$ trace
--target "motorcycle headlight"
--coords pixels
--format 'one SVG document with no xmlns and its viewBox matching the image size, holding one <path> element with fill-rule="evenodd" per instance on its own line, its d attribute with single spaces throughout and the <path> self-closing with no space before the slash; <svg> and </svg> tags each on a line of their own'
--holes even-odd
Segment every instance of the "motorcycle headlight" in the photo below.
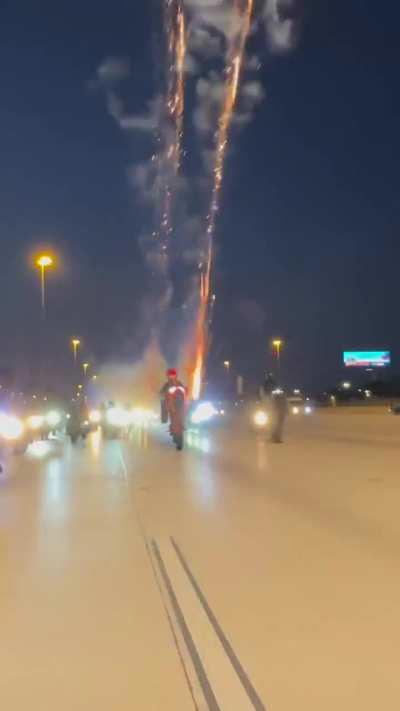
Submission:
<svg viewBox="0 0 400 711">
<path fill-rule="evenodd" d="M 22 435 L 24 430 L 24 426 L 22 420 L 16 416 L 1 414 L 0 417 L 0 436 L 7 440 L 11 441 L 19 439 Z"/>
<path fill-rule="evenodd" d="M 30 430 L 37 430 L 41 428 L 43 424 L 44 420 L 44 417 L 40 415 L 33 415 L 27 418 L 27 424 Z"/>
<path fill-rule="evenodd" d="M 199 424 L 208 421 L 218 414 L 218 412 L 212 403 L 208 402 L 203 402 L 198 404 L 192 413 L 191 418 L 192 423 Z"/>
<path fill-rule="evenodd" d="M 91 424 L 99 424 L 101 420 L 101 412 L 98 410 L 92 410 L 89 414 L 89 420 Z"/>
<path fill-rule="evenodd" d="M 59 425 L 61 421 L 61 415 L 59 412 L 55 411 L 51 411 L 47 414 L 46 419 L 47 422 L 51 427 L 55 427 Z"/>
<path fill-rule="evenodd" d="M 253 421 L 256 426 L 261 427 L 265 427 L 268 423 L 269 420 L 268 415 L 265 411 L 261 410 L 259 410 L 254 413 L 253 417 Z"/>
<path fill-rule="evenodd" d="M 294 406 L 292 409 L 292 414 L 297 415 L 298 415 L 300 411 L 299 408 L 300 407 Z"/>
<path fill-rule="evenodd" d="M 312 408 L 311 406 L 305 406 L 305 414 L 309 415 L 312 414 L 313 409 Z"/>
</svg>

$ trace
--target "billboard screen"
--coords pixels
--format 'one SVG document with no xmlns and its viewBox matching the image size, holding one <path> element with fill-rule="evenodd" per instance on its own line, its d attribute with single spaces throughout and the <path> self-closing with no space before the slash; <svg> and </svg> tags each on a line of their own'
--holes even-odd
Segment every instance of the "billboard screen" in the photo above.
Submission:
<svg viewBox="0 0 400 711">
<path fill-rule="evenodd" d="M 391 356 L 390 351 L 345 351 L 343 354 L 344 365 L 347 367 L 372 368 L 376 368 L 388 366 L 391 364 Z"/>
</svg>

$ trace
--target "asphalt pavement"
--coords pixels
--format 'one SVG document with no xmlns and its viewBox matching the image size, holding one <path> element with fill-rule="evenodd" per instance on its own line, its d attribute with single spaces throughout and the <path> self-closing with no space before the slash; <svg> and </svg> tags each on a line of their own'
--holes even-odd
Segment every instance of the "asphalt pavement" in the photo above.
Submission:
<svg viewBox="0 0 400 711">
<path fill-rule="evenodd" d="M 253 711 L 319 711 L 395 709 L 400 707 L 398 656 L 400 633 L 400 419 L 384 413 L 367 414 L 332 412 L 291 419 L 284 444 L 275 445 L 250 431 L 243 421 L 215 429 L 188 432 L 186 450 L 177 453 L 161 433 L 137 430 L 129 440 L 103 442 L 99 433 L 74 446 L 63 439 L 33 445 L 23 457 L 8 456 L 0 482 L 0 701 L 6 711 L 137 711 Z"/>
</svg>

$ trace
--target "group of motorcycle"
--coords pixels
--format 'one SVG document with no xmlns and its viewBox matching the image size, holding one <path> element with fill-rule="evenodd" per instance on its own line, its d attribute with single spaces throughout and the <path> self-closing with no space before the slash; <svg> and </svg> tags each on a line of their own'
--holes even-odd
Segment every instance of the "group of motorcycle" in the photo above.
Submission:
<svg viewBox="0 0 400 711">
<path fill-rule="evenodd" d="M 106 405 L 102 405 L 99 410 L 88 411 L 85 405 L 77 403 L 69 414 L 66 427 L 66 431 L 73 443 L 77 442 L 79 438 L 85 439 L 90 432 L 101 426 L 103 436 L 107 439 L 115 439 L 129 435 L 133 428 L 147 426 L 153 417 L 153 412 L 140 408 L 121 407 L 111 402 Z M 187 405 L 187 396 L 186 389 L 177 377 L 176 369 L 168 369 L 167 374 L 167 381 L 161 390 L 161 422 L 169 424 L 169 430 L 173 443 L 179 451 L 183 449 L 185 424 Z"/>
<path fill-rule="evenodd" d="M 101 428 L 103 436 L 107 439 L 117 439 L 129 433 L 130 428 L 133 418 L 132 413 L 128 407 L 125 408 L 117 406 L 113 403 L 106 404 L 101 405 L 99 409 L 95 409 L 89 410 L 86 404 L 74 403 L 74 407 L 72 407 L 67 419 L 66 432 L 74 445 L 79 439 L 85 440 L 88 435 L 99 428 Z"/>
<path fill-rule="evenodd" d="M 126 431 L 127 417 L 123 410 L 112 406 L 97 410 L 89 410 L 86 404 L 72 403 L 67 412 L 63 409 L 48 409 L 44 407 L 29 408 L 25 406 L 0 411 L 0 447 L 18 455 L 24 454 L 30 445 L 39 441 L 45 441 L 59 433 L 65 433 L 74 445 L 80 439 L 85 440 L 89 434 L 101 426 L 105 437 L 109 439 L 120 437 Z"/>
<path fill-rule="evenodd" d="M 151 420 L 154 413 L 138 408 L 120 407 L 111 402 L 101 405 L 99 409 L 90 410 L 86 402 L 73 401 L 67 408 L 51 409 L 37 405 L 35 409 L 28 410 L 26 406 L 20 409 L 12 408 L 12 414 L 7 410 L 0 413 L 0 445 L 17 454 L 24 454 L 30 445 L 36 441 L 46 440 L 58 433 L 65 433 L 74 445 L 81 439 L 85 440 L 90 433 L 100 428 L 105 439 L 115 439 L 129 434 L 133 428 L 147 426 Z M 184 445 L 184 433 L 187 414 L 187 396 L 186 389 L 178 379 L 175 369 L 168 369 L 167 374 L 168 379 L 161 391 L 161 422 L 169 424 L 169 431 L 173 442 L 177 450 L 182 450 Z"/>
</svg>

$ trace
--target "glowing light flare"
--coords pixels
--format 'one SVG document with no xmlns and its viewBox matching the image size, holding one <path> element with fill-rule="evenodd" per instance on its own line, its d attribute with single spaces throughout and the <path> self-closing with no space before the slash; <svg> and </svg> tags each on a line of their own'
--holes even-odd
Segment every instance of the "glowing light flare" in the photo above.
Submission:
<svg viewBox="0 0 400 711">
<path fill-rule="evenodd" d="M 202 349 L 199 354 L 198 357 L 193 374 L 192 381 L 192 397 L 194 400 L 198 400 L 201 394 L 202 380 L 204 360 L 203 352 L 204 354 L 204 349 Z"/>
<path fill-rule="evenodd" d="M 212 403 L 208 402 L 202 402 L 197 405 L 191 416 L 191 420 L 193 424 L 200 424 L 204 422 L 208 421 L 218 414 L 218 412 Z"/>
<path fill-rule="evenodd" d="M 269 420 L 268 414 L 263 410 L 259 410 L 254 413 L 253 420 L 254 424 L 258 427 L 264 427 L 268 424 Z"/>
<path fill-rule="evenodd" d="M 24 431 L 24 426 L 22 421 L 17 417 L 12 415 L 8 415 L 4 413 L 0 413 L 0 436 L 9 441 L 14 441 L 20 438 Z"/>
<path fill-rule="evenodd" d="M 51 256 L 47 255 L 41 255 L 37 260 L 37 265 L 41 268 L 46 268 L 52 266 L 53 262 L 53 258 Z"/>
<path fill-rule="evenodd" d="M 50 411 L 46 416 L 46 420 L 49 426 L 53 427 L 57 427 L 61 422 L 62 417 L 60 413 L 56 411 Z"/>
<path fill-rule="evenodd" d="M 127 427 L 130 423 L 130 413 L 123 408 L 119 407 L 112 407 L 107 411 L 106 418 L 108 424 L 113 427 L 120 428 Z"/>
<path fill-rule="evenodd" d="M 96 425 L 100 423 L 102 418 L 102 416 L 100 410 L 95 409 L 90 411 L 89 416 L 89 420 L 91 424 L 95 424 Z"/>
<path fill-rule="evenodd" d="M 45 441 L 37 441 L 30 444 L 29 449 L 29 453 L 31 457 L 38 458 L 43 458 L 50 452 L 51 446 L 49 442 Z"/>
<path fill-rule="evenodd" d="M 130 414 L 131 419 L 131 423 L 139 427 L 143 427 L 149 425 L 151 421 L 156 419 L 156 415 L 153 411 L 143 408 L 137 407 L 139 408 L 134 408 Z"/>
<path fill-rule="evenodd" d="M 27 424 L 30 430 L 37 430 L 41 428 L 43 426 L 44 422 L 44 417 L 41 415 L 31 415 L 27 420 Z"/>
</svg>

